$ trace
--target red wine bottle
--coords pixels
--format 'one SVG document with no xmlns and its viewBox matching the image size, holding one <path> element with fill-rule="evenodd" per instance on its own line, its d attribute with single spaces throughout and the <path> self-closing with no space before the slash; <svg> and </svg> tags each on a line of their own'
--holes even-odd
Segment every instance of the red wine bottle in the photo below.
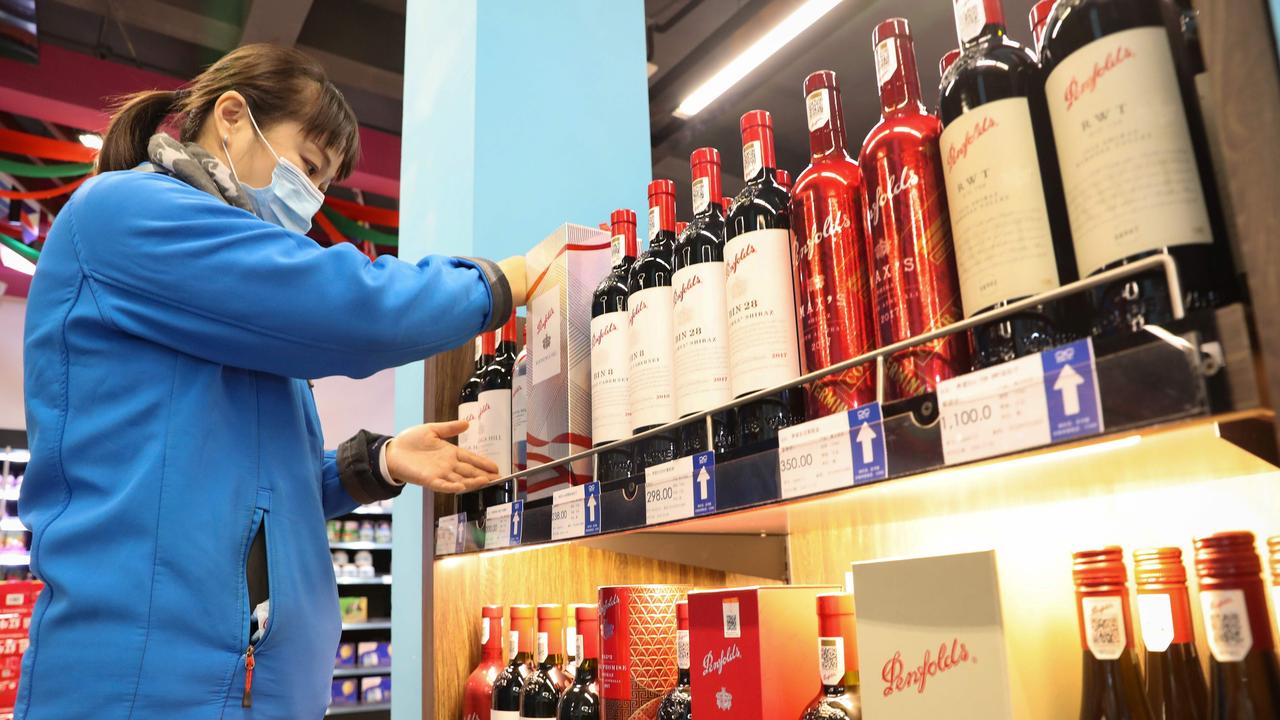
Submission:
<svg viewBox="0 0 1280 720">
<path fill-rule="evenodd" d="M 517 355 L 513 373 L 512 402 L 512 460 L 515 471 L 520 472 L 527 470 L 527 438 L 528 400 L 530 396 L 527 337 L 527 331 L 519 344 L 520 350 Z"/>
<path fill-rule="evenodd" d="M 801 716 L 801 720 L 860 720 L 862 716 L 860 696 L 860 682 L 855 630 L 854 597 L 848 592 L 817 595 L 817 609 L 819 620 L 819 664 L 821 685 L 817 695 Z"/>
<path fill-rule="evenodd" d="M 663 699 L 658 709 L 657 720 L 690 720 L 692 716 L 692 700 L 690 690 L 691 683 L 690 670 L 690 649 L 688 607 L 687 601 L 678 601 L 676 605 L 677 627 L 677 665 L 678 673 L 677 684 Z"/>
<path fill-rule="evenodd" d="M 731 385 L 734 398 L 792 381 L 800 375 L 800 357 L 795 304 L 795 287 L 792 254 L 790 193 L 779 181 L 772 118 L 765 110 L 752 110 L 740 118 L 745 186 L 734 201 L 727 232 L 726 259 Z M 796 387 L 747 404 L 738 409 L 739 439 L 743 446 L 770 440 L 783 428 L 804 421 L 804 389 Z"/>
<path fill-rule="evenodd" d="M 502 624 L 503 607 L 495 605 L 487 605 L 482 608 L 481 643 L 481 660 L 469 677 L 464 689 L 463 716 L 469 720 L 489 720 L 490 716 L 494 683 L 504 667 L 503 653 Z"/>
<path fill-rule="evenodd" d="M 561 695 L 573 682 L 564 670 L 563 625 L 563 608 L 559 605 L 538 605 L 537 610 L 537 627 L 538 665 L 536 671 L 526 679 L 520 693 L 520 720 L 544 718 L 555 718 Z"/>
<path fill-rule="evenodd" d="M 793 184 L 793 181 L 790 173 L 780 168 L 776 170 L 776 180 L 777 184 L 789 193 Z"/>
<path fill-rule="evenodd" d="M 1145 690 L 1155 720 L 1207 720 L 1208 696 L 1204 677 L 1196 650 L 1186 579 L 1181 550 L 1175 546 L 1134 551 L 1134 569 L 1140 625 L 1145 648 Z"/>
<path fill-rule="evenodd" d="M 921 100 L 914 45 L 907 19 L 895 18 L 880 23 L 872 33 L 880 99 L 881 120 L 868 134 L 858 160 L 865 182 L 865 232 L 872 249 L 871 265 L 876 343 L 881 347 L 945 327 L 961 318 L 960 297 L 942 167 L 938 144 L 942 123 L 926 112 Z M 968 342 L 963 334 L 952 334 L 894 354 L 886 361 L 886 399 L 906 399 L 934 390 L 938 382 L 963 374 L 969 369 Z"/>
<path fill-rule="evenodd" d="M 491 708 L 491 720 L 519 720 L 520 700 L 520 692 L 525 680 L 534 673 L 534 650 L 535 646 L 534 621 L 534 607 L 527 605 L 512 605 L 509 610 L 510 616 L 509 663 L 494 681 Z"/>
<path fill-rule="evenodd" d="M 475 339 L 475 350 L 474 371 L 465 383 L 459 394 L 458 419 L 469 421 L 469 428 L 458 437 L 458 447 L 475 452 L 478 447 L 478 427 L 477 420 L 479 395 L 482 387 L 482 375 L 484 370 L 494 358 L 496 341 L 492 332 L 483 333 Z"/>
<path fill-rule="evenodd" d="M 512 473 L 511 441 L 512 419 L 512 393 L 513 371 L 517 354 L 516 337 L 517 320 L 514 312 L 501 329 L 494 357 L 481 372 L 481 384 L 476 414 L 477 423 L 476 452 L 496 463 L 500 477 Z"/>
<path fill-rule="evenodd" d="M 1171 255 L 1177 263 L 1183 303 L 1187 309 L 1211 308 L 1234 297 L 1234 275 L 1192 79 L 1178 61 L 1160 0 L 1058 0 L 1048 21 L 1040 62 L 1079 270 L 1083 277 L 1155 254 Z M 1171 321 L 1172 310 L 1162 269 L 1110 283 L 1093 293 L 1095 333 L 1125 332 Z"/>
<path fill-rule="evenodd" d="M 948 51 L 939 59 L 939 72 L 940 78 L 944 78 L 948 70 L 959 57 L 961 53 L 960 49 L 956 48 Z M 945 84 L 945 80 L 942 82 Z"/>
<path fill-rule="evenodd" d="M 966 318 L 1055 288 L 1076 279 L 1050 133 L 1047 128 L 1035 57 L 1031 51 L 1008 38 L 1001 0 L 954 0 L 957 31 L 963 53 L 944 77 L 939 109 L 944 128 L 940 140 L 964 314 Z M 1074 323 L 1080 312 L 1069 302 L 1041 305 L 973 329 L 974 366 L 985 367 L 1066 343 L 1080 334 Z"/>
<path fill-rule="evenodd" d="M 804 86 L 811 155 L 809 166 L 800 174 L 792 191 L 791 212 L 794 223 L 793 254 L 797 269 L 798 299 L 803 336 L 803 372 L 813 372 L 869 352 L 875 343 L 868 266 L 870 254 L 865 238 L 863 177 L 859 166 L 847 153 L 841 96 L 835 73 L 824 69 L 807 76 Z M 876 401 L 875 364 L 867 363 L 815 382 L 809 394 L 808 416 L 819 417 Z"/>
<path fill-rule="evenodd" d="M 720 155 L 714 147 L 697 148 L 691 155 L 693 220 L 677 239 L 674 249 L 673 276 L 674 388 L 677 417 L 683 417 L 722 405 L 731 399 L 729 376 L 729 333 L 725 307 L 725 267 L 724 256 L 725 218 L 721 192 Z M 701 452 L 711 447 L 719 454 L 731 449 L 735 444 L 734 411 L 712 415 L 712 439 L 708 444 L 705 422 L 695 422 L 679 427 L 677 453 L 682 456 Z"/>
<path fill-rule="evenodd" d="M 637 434 L 675 420 L 673 318 L 672 280 L 675 242 L 675 186 L 673 180 L 653 180 L 648 186 L 649 206 L 649 247 L 633 264 L 629 279 L 629 295 L 627 299 L 629 351 L 628 388 L 633 432 Z M 675 437 L 662 433 L 635 443 L 635 471 L 639 473 L 651 466 L 672 460 L 675 456 Z"/>
<path fill-rule="evenodd" d="M 610 223 L 612 235 L 612 264 L 610 272 L 603 278 L 593 294 L 591 328 L 591 365 L 592 443 L 598 446 L 629 437 L 632 430 L 628 389 L 629 355 L 627 311 L 630 272 L 637 255 L 636 214 L 630 209 L 617 209 L 611 214 Z M 634 475 L 634 459 L 631 448 L 624 448 L 602 452 L 596 456 L 596 480 L 606 483 Z"/>
<path fill-rule="evenodd" d="M 1076 588 L 1077 610 L 1083 648 L 1083 678 L 1080 720 L 1153 720 L 1151 710 L 1144 693 L 1134 643 L 1122 548 L 1114 547 L 1078 552 L 1073 555 L 1073 576 Z"/>
<path fill-rule="evenodd" d="M 1253 720 L 1280 718 L 1280 676 L 1261 574 L 1262 569 L 1253 534 L 1248 532 L 1222 532 L 1195 540 L 1196 564 L 1200 601 L 1210 655 L 1210 719 L 1215 720 Z"/>
<path fill-rule="evenodd" d="M 577 633 L 576 632 L 578 666 L 573 683 L 565 692 L 558 705 L 557 720 L 600 720 L 602 708 L 598 679 L 599 637 L 599 621 L 596 605 L 580 605 L 574 607 Z"/>
<path fill-rule="evenodd" d="M 1029 23 L 1033 39 L 1033 49 L 1038 54 L 1042 45 L 1044 33 L 1049 16 L 1057 0 L 1038 0 L 1029 13 Z"/>
</svg>

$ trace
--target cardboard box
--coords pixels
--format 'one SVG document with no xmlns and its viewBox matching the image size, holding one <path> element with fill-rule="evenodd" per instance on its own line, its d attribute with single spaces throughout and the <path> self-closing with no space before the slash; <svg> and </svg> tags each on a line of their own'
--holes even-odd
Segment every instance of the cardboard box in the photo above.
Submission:
<svg viewBox="0 0 1280 720">
<path fill-rule="evenodd" d="M 390 643 L 381 641 L 367 641 L 359 643 L 357 647 L 358 663 L 361 667 L 385 667 L 391 665 L 391 656 Z"/>
<path fill-rule="evenodd" d="M 598 611 L 600 631 L 600 693 L 604 707 L 603 720 L 654 720 L 658 702 L 676 685 L 677 676 L 675 603 L 683 599 L 690 588 L 682 585 L 634 585 L 630 586 L 608 586 L 599 588 Z"/>
<path fill-rule="evenodd" d="M 693 716 L 703 720 L 718 718 L 737 720 L 772 720 L 799 717 L 818 691 L 819 667 L 817 649 L 818 628 L 816 595 L 840 590 L 833 586 L 764 586 L 693 592 L 689 594 L 691 661 L 691 687 Z"/>
<path fill-rule="evenodd" d="M 356 647 L 354 643 L 348 642 L 342 642 L 338 647 L 335 658 L 335 667 L 340 668 L 347 668 L 354 667 L 356 663 Z"/>
<path fill-rule="evenodd" d="M 374 704 L 389 703 L 391 699 L 391 678 L 387 676 L 363 677 L 360 682 L 360 701 L 365 704 Z"/>
<path fill-rule="evenodd" d="M 348 596 L 339 598 L 342 622 L 345 623 L 354 623 L 367 622 L 368 618 L 368 598 L 364 596 Z"/>
<path fill-rule="evenodd" d="M 533 467 L 591 448 L 590 355 L 590 320 L 592 292 L 611 267 L 610 235 L 605 231 L 565 223 L 526 254 L 527 275 L 530 283 L 527 333 L 529 350 L 529 392 L 527 416 L 527 499 L 546 497 L 571 484 L 582 484 L 592 480 L 592 464 L 589 459 L 564 467 L 538 473 Z"/>
<path fill-rule="evenodd" d="M 331 705 L 351 705 L 358 703 L 358 690 L 359 684 L 356 679 L 352 678 L 333 679 L 331 693 Z"/>
</svg>

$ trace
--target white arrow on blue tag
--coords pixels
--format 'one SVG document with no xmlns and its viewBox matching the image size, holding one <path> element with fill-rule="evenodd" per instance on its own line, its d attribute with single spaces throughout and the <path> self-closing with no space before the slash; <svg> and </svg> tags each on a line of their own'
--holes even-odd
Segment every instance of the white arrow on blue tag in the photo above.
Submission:
<svg viewBox="0 0 1280 720">
<path fill-rule="evenodd" d="M 692 475 L 694 495 L 694 515 L 698 516 L 716 513 L 715 458 L 714 452 L 706 451 L 693 456 L 692 469 Z"/>
<path fill-rule="evenodd" d="M 855 485 L 867 483 L 885 479 L 888 475 L 886 445 L 880 403 L 872 403 L 849 411 L 850 438 L 852 443 L 853 479 Z"/>
<path fill-rule="evenodd" d="M 518 545 L 522 542 L 523 522 L 523 500 L 518 500 L 511 503 L 510 530 L 509 541 L 509 545 Z"/>
<path fill-rule="evenodd" d="M 1095 359 L 1090 338 L 1086 338 L 1041 353 L 1051 441 L 1056 442 L 1101 433 L 1104 428 L 1099 395 Z"/>
<path fill-rule="evenodd" d="M 601 530 L 601 515 L 600 486 L 598 482 L 593 482 L 584 486 L 584 535 L 600 534 Z"/>
</svg>

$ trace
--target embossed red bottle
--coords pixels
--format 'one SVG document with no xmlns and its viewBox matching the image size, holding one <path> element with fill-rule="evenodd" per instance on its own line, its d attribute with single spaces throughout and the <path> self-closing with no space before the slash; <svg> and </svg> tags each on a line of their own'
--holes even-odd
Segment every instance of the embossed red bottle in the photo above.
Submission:
<svg viewBox="0 0 1280 720">
<path fill-rule="evenodd" d="M 798 176 L 792 195 L 793 260 L 797 268 L 797 297 L 803 335 L 803 371 L 809 373 L 865 353 L 874 347 L 870 289 L 869 254 L 864 234 L 862 172 L 846 150 L 842 105 L 835 72 L 824 70 L 807 76 L 804 87 L 811 153 L 810 165 Z M 863 405 L 876 399 L 874 364 L 867 363 L 815 382 L 809 395 L 809 416 L 817 417 Z"/>
<path fill-rule="evenodd" d="M 503 606 L 485 605 L 482 610 L 481 643 L 482 658 L 469 677 L 464 690 L 463 711 L 463 720 L 489 720 L 490 716 L 494 682 L 505 666 L 503 659 L 502 620 Z"/>
<path fill-rule="evenodd" d="M 877 346 L 881 347 L 944 327 L 961 319 L 960 298 L 938 142 L 942 123 L 926 112 L 921 102 L 914 46 L 908 22 L 900 17 L 883 21 L 874 29 L 873 42 L 882 117 L 866 138 L 858 161 L 865 181 L 865 230 L 871 248 L 872 291 Z M 906 399 L 934 390 L 938 382 L 963 374 L 969 365 L 967 341 L 963 334 L 950 335 L 894 354 L 886 363 L 886 399 Z"/>
<path fill-rule="evenodd" d="M 1083 649 L 1083 676 L 1080 720 L 1153 720 L 1144 690 L 1134 647 L 1134 637 L 1122 548 L 1113 546 L 1095 550 L 1077 552 L 1073 556 L 1073 576 L 1076 589 L 1077 611 Z"/>
<path fill-rule="evenodd" d="M 1155 720 L 1206 720 L 1208 705 L 1207 689 L 1196 649 L 1187 585 L 1181 550 L 1175 546 L 1134 551 L 1134 566 L 1139 622 L 1146 651 L 1145 691 Z"/>
</svg>

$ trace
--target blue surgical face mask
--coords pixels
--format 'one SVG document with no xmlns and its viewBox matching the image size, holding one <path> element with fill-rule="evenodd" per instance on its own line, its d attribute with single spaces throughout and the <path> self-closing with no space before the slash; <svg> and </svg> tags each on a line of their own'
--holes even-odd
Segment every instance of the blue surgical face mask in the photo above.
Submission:
<svg viewBox="0 0 1280 720">
<path fill-rule="evenodd" d="M 286 158 L 280 157 L 266 140 L 246 106 L 249 118 L 258 137 L 277 160 L 271 182 L 263 188 L 254 188 L 239 180 L 231 161 L 224 136 L 223 146 L 232 174 L 245 192 L 256 215 L 266 221 L 303 235 L 309 231 L 313 216 L 320 210 L 325 196 L 308 178 L 304 172 Z"/>
</svg>

